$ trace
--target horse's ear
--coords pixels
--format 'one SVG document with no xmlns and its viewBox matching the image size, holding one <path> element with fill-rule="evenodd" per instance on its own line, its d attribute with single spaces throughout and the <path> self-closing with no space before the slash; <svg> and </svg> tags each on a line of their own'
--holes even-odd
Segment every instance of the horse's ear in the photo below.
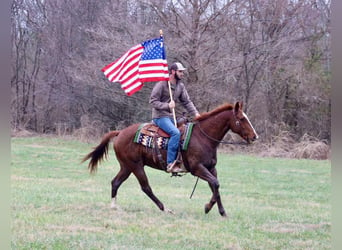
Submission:
<svg viewBox="0 0 342 250">
<path fill-rule="evenodd" d="M 236 102 L 235 105 L 234 110 L 235 114 L 237 114 L 239 110 L 240 110 L 242 106 L 241 106 L 240 102 Z"/>
</svg>

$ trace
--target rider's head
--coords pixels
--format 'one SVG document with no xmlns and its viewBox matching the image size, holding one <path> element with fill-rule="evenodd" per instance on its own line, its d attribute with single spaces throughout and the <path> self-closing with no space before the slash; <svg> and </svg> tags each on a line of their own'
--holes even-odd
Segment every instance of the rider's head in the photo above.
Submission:
<svg viewBox="0 0 342 250">
<path fill-rule="evenodd" d="M 184 70 L 186 70 L 186 69 L 180 62 L 176 62 L 172 64 L 170 68 L 170 74 L 173 75 L 174 75 L 175 79 L 178 80 L 182 79 L 182 78 L 184 74 Z"/>
</svg>

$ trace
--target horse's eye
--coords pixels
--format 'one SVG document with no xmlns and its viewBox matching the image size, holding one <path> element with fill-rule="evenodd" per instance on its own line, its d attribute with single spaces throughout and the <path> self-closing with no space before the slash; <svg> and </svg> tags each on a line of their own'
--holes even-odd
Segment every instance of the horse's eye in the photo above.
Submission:
<svg viewBox="0 0 342 250">
<path fill-rule="evenodd" d="M 236 122 L 236 126 L 240 126 L 240 121 L 238 119 Z"/>
</svg>

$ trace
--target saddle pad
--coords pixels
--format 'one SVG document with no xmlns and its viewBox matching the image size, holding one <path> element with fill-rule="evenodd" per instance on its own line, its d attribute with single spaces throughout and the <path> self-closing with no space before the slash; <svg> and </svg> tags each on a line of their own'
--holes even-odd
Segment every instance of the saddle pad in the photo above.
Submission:
<svg viewBox="0 0 342 250">
<path fill-rule="evenodd" d="M 150 148 L 154 148 L 154 137 L 149 134 L 145 134 L 142 128 L 149 123 L 142 123 L 136 132 L 135 136 L 133 140 L 134 142 L 145 146 Z M 184 125 L 185 127 L 184 131 L 181 135 L 180 144 L 181 149 L 185 151 L 188 147 L 189 142 L 191 137 L 193 125 L 195 125 L 192 123 L 188 123 Z M 167 149 L 168 143 L 170 138 L 169 137 L 165 137 L 157 136 L 156 138 L 158 147 L 162 149 Z"/>
</svg>

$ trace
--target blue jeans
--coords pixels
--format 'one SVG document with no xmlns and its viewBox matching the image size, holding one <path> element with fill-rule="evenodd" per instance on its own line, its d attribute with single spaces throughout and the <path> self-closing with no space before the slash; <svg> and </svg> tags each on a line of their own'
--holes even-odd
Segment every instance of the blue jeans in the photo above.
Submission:
<svg viewBox="0 0 342 250">
<path fill-rule="evenodd" d="M 157 118 L 153 119 L 153 122 L 159 127 L 171 136 L 168 144 L 167 153 L 167 164 L 171 163 L 176 160 L 177 154 L 178 154 L 178 150 L 180 138 L 180 131 L 175 127 L 174 123 L 171 118 L 167 117 L 160 117 L 162 118 Z"/>
</svg>

